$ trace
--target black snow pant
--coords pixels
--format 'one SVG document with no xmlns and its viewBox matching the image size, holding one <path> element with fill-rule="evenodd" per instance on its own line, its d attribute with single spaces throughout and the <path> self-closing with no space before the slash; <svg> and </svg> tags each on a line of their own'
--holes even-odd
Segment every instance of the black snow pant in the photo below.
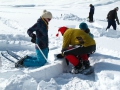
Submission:
<svg viewBox="0 0 120 90">
<path fill-rule="evenodd" d="M 116 24 L 115 20 L 108 20 L 108 25 L 106 29 L 106 30 L 110 28 L 112 24 L 113 29 L 116 30 Z"/>
<path fill-rule="evenodd" d="M 96 45 L 90 45 L 92 46 L 85 47 L 81 47 L 81 46 L 67 50 L 66 50 L 63 52 L 65 56 L 66 55 L 76 55 L 87 54 L 92 52 L 96 50 Z"/>
<path fill-rule="evenodd" d="M 89 13 L 89 22 L 93 22 L 93 17 L 94 13 Z"/>
</svg>

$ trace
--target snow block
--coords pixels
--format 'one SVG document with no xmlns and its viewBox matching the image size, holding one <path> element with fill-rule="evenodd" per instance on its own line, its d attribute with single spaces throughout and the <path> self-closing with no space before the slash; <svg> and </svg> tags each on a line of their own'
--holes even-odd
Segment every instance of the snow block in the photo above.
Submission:
<svg viewBox="0 0 120 90">
<path fill-rule="evenodd" d="M 57 76 L 61 74 L 62 72 L 63 74 L 64 68 L 68 67 L 67 66 L 66 61 L 63 59 L 55 61 L 53 63 L 49 63 L 44 66 L 41 67 L 36 69 L 29 70 L 27 74 L 28 74 L 36 80 L 40 81 L 41 80 L 46 80 Z"/>
</svg>

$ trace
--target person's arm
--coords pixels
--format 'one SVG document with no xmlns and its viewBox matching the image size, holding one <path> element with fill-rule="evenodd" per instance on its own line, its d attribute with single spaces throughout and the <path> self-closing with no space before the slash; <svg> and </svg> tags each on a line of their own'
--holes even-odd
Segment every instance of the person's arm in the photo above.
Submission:
<svg viewBox="0 0 120 90">
<path fill-rule="evenodd" d="M 33 32 L 37 30 L 37 23 L 35 24 L 30 28 L 27 30 L 27 33 L 31 38 L 33 34 Z"/>
<path fill-rule="evenodd" d="M 68 33 L 67 35 L 63 35 L 63 41 L 62 48 L 61 52 L 63 53 L 57 54 L 57 56 L 55 57 L 60 58 L 64 58 L 64 56 L 63 52 L 66 50 L 69 50 L 67 49 L 69 46 L 69 41 L 70 39 L 68 37 Z"/>
<path fill-rule="evenodd" d="M 119 21 L 117 14 L 117 13 L 116 11 L 115 17 L 118 24 L 119 25 L 120 24 Z"/>
</svg>

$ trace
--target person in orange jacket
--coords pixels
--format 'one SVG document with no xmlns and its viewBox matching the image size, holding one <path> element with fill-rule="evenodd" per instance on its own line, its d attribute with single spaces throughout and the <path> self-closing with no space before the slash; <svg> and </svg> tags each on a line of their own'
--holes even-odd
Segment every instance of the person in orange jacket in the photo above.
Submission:
<svg viewBox="0 0 120 90">
<path fill-rule="evenodd" d="M 62 54 L 58 54 L 57 57 L 60 58 L 64 56 L 74 67 L 72 71 L 72 73 L 77 73 L 75 74 L 79 73 L 79 72 L 83 66 L 83 64 L 85 68 L 86 68 L 90 67 L 90 63 L 89 60 L 84 60 L 83 63 L 80 59 L 79 61 L 79 56 L 82 57 L 79 55 L 87 54 L 95 50 L 96 48 L 96 44 L 94 39 L 90 37 L 90 35 L 84 31 L 87 29 L 88 29 L 88 28 L 87 24 L 83 22 L 83 23 L 80 24 L 82 30 L 78 29 L 69 28 L 64 26 L 59 28 L 58 31 L 59 32 L 62 34 L 63 38 L 62 50 Z M 60 33 L 56 34 L 56 36 L 60 35 L 58 34 Z M 72 46 L 72 47 L 70 46 L 71 44 Z"/>
</svg>

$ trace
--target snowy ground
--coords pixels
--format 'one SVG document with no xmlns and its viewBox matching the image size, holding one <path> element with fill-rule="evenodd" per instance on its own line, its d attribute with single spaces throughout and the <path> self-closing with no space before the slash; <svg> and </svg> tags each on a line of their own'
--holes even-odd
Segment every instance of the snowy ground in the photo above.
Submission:
<svg viewBox="0 0 120 90">
<path fill-rule="evenodd" d="M 35 55 L 34 48 L 34 44 L 31 43 L 29 38 L 26 32 L 28 28 L 32 26 L 37 20 L 40 16 L 43 10 L 46 9 L 52 12 L 54 18 L 50 21 L 49 28 L 49 46 L 50 50 L 48 60 L 49 63 L 47 65 L 40 68 L 14 68 L 14 64 L 8 61 L 0 55 L 1 66 L 0 69 L 0 90 L 120 90 L 120 76 L 119 78 L 120 70 L 120 47 L 119 49 L 120 43 L 120 26 L 117 26 L 117 30 L 115 31 L 111 28 L 107 31 L 105 31 L 107 24 L 106 16 L 109 10 L 111 10 L 116 7 L 120 5 L 120 0 L 88 0 L 84 1 L 80 0 L 58 0 L 60 1 L 49 0 L 0 0 L 0 27 L 1 25 L 0 32 L 0 52 L 5 52 L 6 49 L 12 50 L 12 51 L 21 56 L 27 55 Z M 75 74 L 63 73 L 63 68 L 65 63 L 60 60 L 55 60 L 54 54 L 60 53 L 62 44 L 62 36 L 56 37 L 56 32 L 57 34 L 59 26 L 66 26 L 74 28 L 78 28 L 78 25 L 82 22 L 86 22 L 88 25 L 92 33 L 94 34 L 97 47 L 96 53 L 92 55 L 89 59 L 94 68 L 95 73 L 87 76 L 79 74 Z M 94 17 L 95 23 L 90 23 L 86 21 L 89 11 L 89 4 L 92 3 L 95 5 L 95 13 Z M 120 9 L 118 12 L 118 18 L 120 18 Z"/>
</svg>

